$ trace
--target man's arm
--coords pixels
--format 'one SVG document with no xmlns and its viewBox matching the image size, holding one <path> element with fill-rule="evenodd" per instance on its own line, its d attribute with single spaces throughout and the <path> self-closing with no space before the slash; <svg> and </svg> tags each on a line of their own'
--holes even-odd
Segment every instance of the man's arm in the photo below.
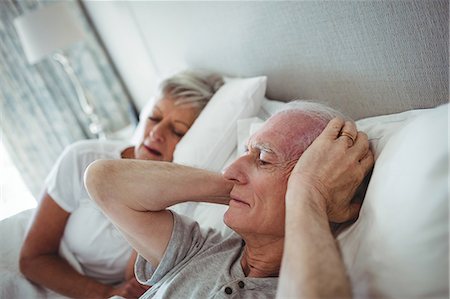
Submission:
<svg viewBox="0 0 450 299">
<path fill-rule="evenodd" d="M 178 203 L 188 201 L 205 201 L 209 202 L 227 204 L 229 199 L 229 193 L 233 184 L 224 179 L 221 174 L 165 162 L 133 160 L 99 160 L 90 165 L 85 174 L 85 182 L 88 192 L 116 226 L 120 229 L 132 246 L 148 261 L 156 268 L 164 253 L 171 236 L 173 225 L 173 216 L 166 208 Z"/>
<path fill-rule="evenodd" d="M 338 247 L 330 229 L 329 222 L 344 222 L 358 217 L 360 205 L 351 203 L 351 199 L 357 188 L 373 164 L 373 155 L 369 149 L 367 137 L 364 133 L 357 133 L 355 124 L 338 119 L 333 119 L 328 125 L 323 132 L 304 153 L 297 163 L 289 179 L 286 197 L 286 222 L 285 245 L 280 277 L 279 289 L 277 294 L 278 298 L 290 297 L 295 298 L 351 298 L 351 288 Z M 338 137 L 341 130 L 352 133 L 356 138 L 355 143 L 349 142 L 348 137 Z"/>
</svg>

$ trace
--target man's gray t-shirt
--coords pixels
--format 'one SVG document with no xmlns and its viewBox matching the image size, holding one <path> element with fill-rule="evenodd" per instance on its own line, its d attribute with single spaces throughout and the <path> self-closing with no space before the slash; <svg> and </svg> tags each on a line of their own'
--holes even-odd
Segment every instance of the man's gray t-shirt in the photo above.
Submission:
<svg viewBox="0 0 450 299">
<path fill-rule="evenodd" d="M 234 231 L 229 237 L 223 237 L 219 232 L 212 229 L 205 230 L 200 228 L 199 224 L 192 219 L 173 212 L 174 226 L 171 238 L 163 258 L 156 269 L 142 257 L 138 256 L 135 268 L 136 276 L 140 282 L 153 286 L 140 298 L 275 298 L 278 278 L 257 278 L 245 277 L 240 262 L 243 253 L 244 242 Z"/>
</svg>

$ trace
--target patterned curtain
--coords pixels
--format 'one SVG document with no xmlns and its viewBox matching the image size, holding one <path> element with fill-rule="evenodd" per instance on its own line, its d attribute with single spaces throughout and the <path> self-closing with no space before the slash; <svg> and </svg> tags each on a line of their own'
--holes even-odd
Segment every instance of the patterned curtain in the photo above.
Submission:
<svg viewBox="0 0 450 299">
<path fill-rule="evenodd" d="M 0 121 L 2 141 L 32 194 L 37 197 L 42 190 L 43 183 L 54 162 L 66 146 L 80 139 L 95 138 L 89 131 L 89 119 L 82 111 L 77 99 L 75 90 L 59 63 L 49 57 L 32 66 L 28 63 L 12 21 L 18 16 L 44 5 L 51 5 L 52 1 L 26 0 L 1 0 L 0 5 L 0 94 L 1 104 Z M 109 62 L 78 2 L 71 0 L 68 4 L 81 24 L 85 34 L 85 40 L 65 51 L 72 63 L 77 76 L 88 93 L 104 126 L 108 132 L 114 132 L 130 124 L 129 107 L 129 98 Z"/>
</svg>

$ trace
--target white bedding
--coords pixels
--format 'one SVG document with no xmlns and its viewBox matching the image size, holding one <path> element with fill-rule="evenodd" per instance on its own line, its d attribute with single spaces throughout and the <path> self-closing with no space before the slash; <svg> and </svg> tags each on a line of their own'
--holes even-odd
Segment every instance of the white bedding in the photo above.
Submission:
<svg viewBox="0 0 450 299">
<path fill-rule="evenodd" d="M 338 238 L 346 266 L 353 284 L 354 295 L 358 298 L 448 298 L 448 191 L 446 182 L 448 182 L 448 147 L 446 143 L 448 114 L 448 105 L 436 109 L 412 111 L 358 121 L 358 127 L 367 131 L 377 161 L 359 220 Z M 0 222 L 0 298 L 65 298 L 54 293 L 37 287 L 25 279 L 18 270 L 18 254 L 32 211 L 28 210 Z M 226 231 L 221 218 L 225 207 L 203 204 L 195 206 L 188 204 L 178 210 L 195 218 L 204 224 Z M 253 118 L 239 124 L 236 144 L 241 144 L 251 129 L 252 124 L 260 120 Z M 265 100 L 257 116 L 263 120 L 282 104 L 272 105 Z M 229 158 L 227 163 L 236 156 L 237 149 Z M 422 145 L 433 145 L 432 149 L 424 149 Z M 426 210 L 433 210 L 428 214 L 422 212 Z M 405 264 L 410 266 L 405 273 Z M 433 192 L 427 190 L 431 185 Z M 70 254 L 65 257 L 71 261 Z M 390 248 L 387 253 L 383 248 Z M 400 153 L 397 149 L 404 149 Z"/>
<path fill-rule="evenodd" d="M 68 298 L 49 290 L 37 286 L 29 281 L 20 273 L 18 265 L 18 259 L 21 246 L 29 223 L 32 217 L 34 209 L 30 209 L 0 221 L 0 237 L 1 242 L 0 251 L 0 299 L 27 298 Z M 213 208 L 200 206 L 199 208 L 186 205 L 179 207 L 179 211 L 185 214 L 190 214 L 197 217 L 198 221 L 204 221 L 207 225 L 211 225 L 211 217 L 206 217 L 203 213 L 204 209 L 209 209 L 209 211 L 215 211 L 210 215 L 220 215 L 217 217 L 213 217 L 212 224 L 221 223 L 221 215 L 224 208 L 217 206 Z M 272 103 L 267 104 L 268 100 L 260 98 L 257 102 L 257 108 L 249 114 L 244 114 L 243 117 L 253 116 L 256 114 L 260 117 L 265 119 L 269 113 L 273 112 L 279 105 L 283 105 L 283 103 L 276 104 Z M 60 248 L 60 253 L 78 272 L 82 273 L 81 267 L 68 250 L 66 250 L 63 243 Z M 224 156 L 220 158 L 224 161 L 229 161 L 233 160 L 236 154 L 236 149 L 231 154 L 228 152 L 224 152 Z M 259 96 L 263 96 L 265 89 L 265 78 L 263 86 L 259 87 L 260 91 Z M 231 143 L 233 148 L 236 148 L 237 140 L 227 142 Z M 208 119 L 214 119 L 213 115 L 208 114 Z M 236 111 L 230 110 L 229 114 L 234 115 Z M 222 138 L 219 142 L 226 142 L 226 138 Z M 224 112 L 219 105 L 218 110 L 222 113 Z M 202 130 L 201 134 L 211 134 Z M 225 230 L 224 225 L 220 226 Z M 223 166 L 229 162 L 224 162 Z M 146 109 L 148 112 L 152 109 Z M 254 112 L 259 110 L 259 113 Z M 131 136 L 126 137 L 131 139 Z M 198 138 L 193 139 L 198 140 Z"/>
<path fill-rule="evenodd" d="M 20 250 L 27 228 L 29 222 L 35 209 L 30 209 L 17 214 L 4 220 L 0 221 L 0 234 L 1 238 L 0 255 L 0 298 L 4 299 L 21 298 L 47 298 L 52 299 L 63 298 L 67 298 L 49 290 L 37 286 L 26 279 L 20 272 L 18 268 L 18 259 Z"/>
</svg>

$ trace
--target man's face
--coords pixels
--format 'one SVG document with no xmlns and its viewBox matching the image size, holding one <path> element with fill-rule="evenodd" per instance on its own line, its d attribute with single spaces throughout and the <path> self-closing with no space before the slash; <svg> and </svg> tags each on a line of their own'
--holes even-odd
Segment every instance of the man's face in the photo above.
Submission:
<svg viewBox="0 0 450 299">
<path fill-rule="evenodd" d="M 260 234 L 277 237 L 284 237 L 285 209 L 285 197 L 288 178 L 296 162 L 305 148 L 295 143 L 299 134 L 311 128 L 311 119 L 303 114 L 298 113 L 292 114 L 280 114 L 273 117 L 256 133 L 249 139 L 247 152 L 226 169 L 224 173 L 225 178 L 234 181 L 235 184 L 230 194 L 231 198 L 228 209 L 224 216 L 224 223 L 241 235 Z"/>
</svg>

